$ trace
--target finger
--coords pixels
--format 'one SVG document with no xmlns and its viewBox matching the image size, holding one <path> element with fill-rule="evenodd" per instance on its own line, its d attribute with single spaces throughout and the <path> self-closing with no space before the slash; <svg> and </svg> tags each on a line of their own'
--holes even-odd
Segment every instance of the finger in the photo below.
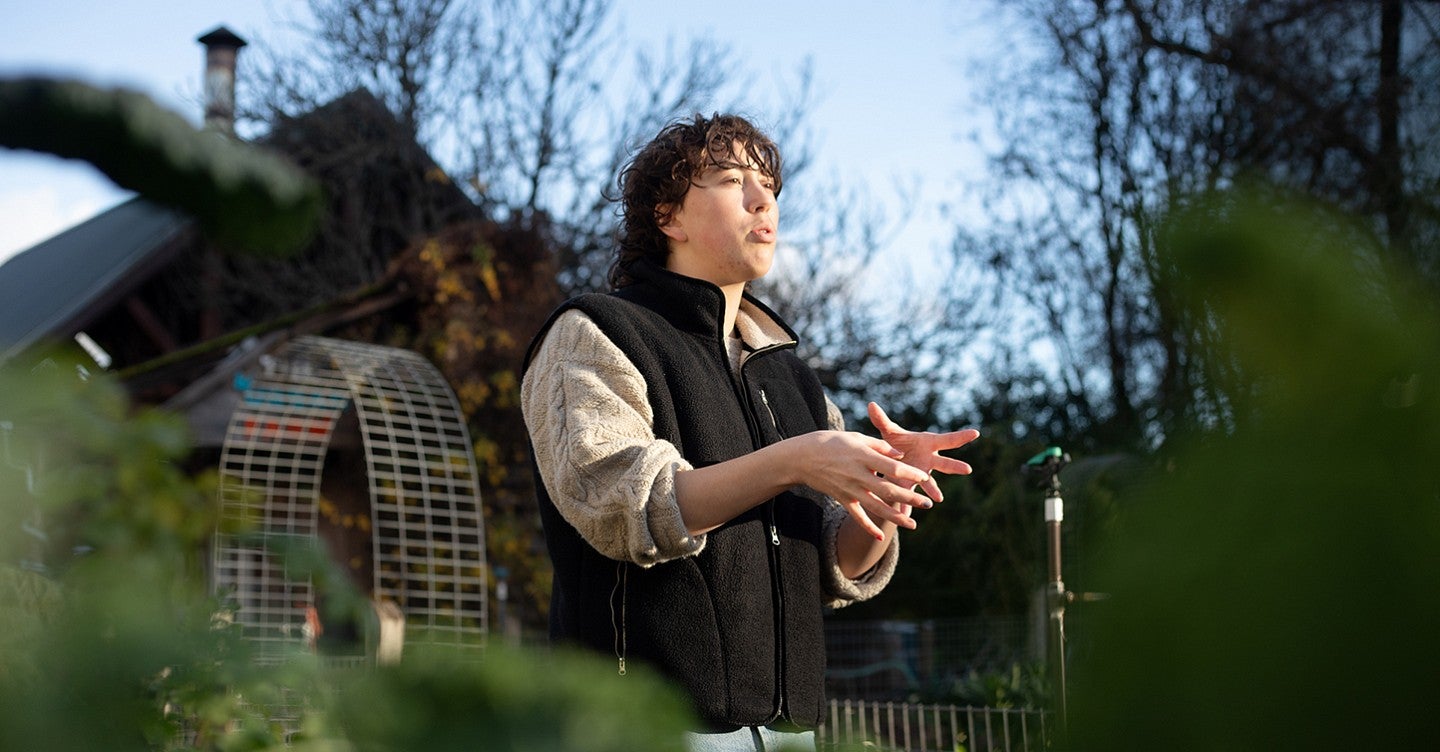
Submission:
<svg viewBox="0 0 1440 752">
<path fill-rule="evenodd" d="M 872 537 L 878 540 L 884 540 L 884 533 L 867 514 L 858 500 L 851 500 L 842 503 L 848 514 Z"/>
<path fill-rule="evenodd" d="M 916 508 L 927 509 L 933 506 L 935 495 L 940 494 L 937 486 L 934 495 L 928 497 L 911 490 L 917 486 L 923 486 L 924 481 L 915 481 L 899 482 L 892 478 L 881 479 L 877 478 L 881 482 L 877 488 L 873 488 L 870 492 L 877 500 L 888 505 L 898 505 L 902 507 L 896 513 L 908 515 L 910 508 Z M 889 519 L 890 515 L 881 515 Z"/>
<path fill-rule="evenodd" d="M 952 449 L 960 447 L 973 441 L 979 437 L 979 431 L 975 429 L 963 429 L 961 430 L 940 434 L 935 437 L 935 442 L 940 449 Z"/>
<path fill-rule="evenodd" d="M 937 455 L 934 464 L 934 470 L 940 472 L 953 475 L 964 475 L 972 473 L 973 468 L 966 462 L 941 455 Z"/>
<path fill-rule="evenodd" d="M 902 485 L 907 488 L 915 485 L 922 484 L 931 478 L 925 471 L 897 459 L 893 459 L 884 464 L 879 471 L 889 480 L 898 485 Z"/>
<path fill-rule="evenodd" d="M 916 522 L 907 512 L 908 507 L 896 508 L 878 496 L 872 493 L 861 502 L 870 516 L 879 518 L 904 528 L 911 529 L 916 528 Z"/>
<path fill-rule="evenodd" d="M 890 459 L 899 460 L 905 456 L 904 452 L 885 441 L 886 440 L 861 435 L 862 438 L 868 442 L 869 447 Z"/>
<path fill-rule="evenodd" d="M 905 430 L 897 424 L 893 422 L 879 405 L 873 401 L 868 403 L 867 408 L 868 415 L 873 425 L 883 433 L 895 432 Z"/>
<path fill-rule="evenodd" d="M 890 505 L 900 505 L 902 513 L 908 514 L 911 509 L 916 508 L 927 509 L 932 507 L 935 502 L 942 499 L 937 498 L 940 494 L 938 487 L 934 487 L 934 493 L 928 492 L 924 495 L 916 492 L 917 488 L 925 488 L 925 483 L 901 483 L 886 478 L 887 488 L 871 493 L 879 500 Z"/>
<path fill-rule="evenodd" d="M 892 503 L 899 503 L 911 507 L 930 508 L 935 503 L 943 500 L 943 494 L 930 476 L 926 473 L 923 480 L 903 481 L 896 478 L 887 478 L 879 475 L 893 487 L 899 489 L 905 493 L 903 498 L 891 498 L 886 500 Z M 916 487 L 922 489 L 928 498 L 922 497 L 915 492 Z"/>
</svg>

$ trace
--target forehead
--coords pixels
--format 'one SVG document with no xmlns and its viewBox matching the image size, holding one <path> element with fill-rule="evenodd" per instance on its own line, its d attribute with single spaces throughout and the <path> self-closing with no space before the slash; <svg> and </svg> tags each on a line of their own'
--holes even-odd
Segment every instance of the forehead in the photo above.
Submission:
<svg viewBox="0 0 1440 752">
<path fill-rule="evenodd" d="M 765 150 L 753 141 L 737 139 L 726 140 L 716 137 L 707 144 L 699 167 L 701 173 L 717 170 L 734 169 L 751 169 L 767 174 L 773 174 L 774 169 Z"/>
</svg>

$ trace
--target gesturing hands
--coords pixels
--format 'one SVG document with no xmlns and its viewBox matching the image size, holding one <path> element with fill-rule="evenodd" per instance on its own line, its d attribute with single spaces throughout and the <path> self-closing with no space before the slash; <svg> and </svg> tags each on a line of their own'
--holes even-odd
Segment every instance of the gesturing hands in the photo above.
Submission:
<svg viewBox="0 0 1440 752">
<path fill-rule="evenodd" d="M 806 457 L 795 466 L 801 473 L 799 481 L 838 501 L 865 532 L 874 539 L 884 540 L 884 532 L 878 523 L 889 522 L 912 530 L 916 525 L 909 513 L 913 507 L 926 508 L 944 498 L 930 473 L 967 474 L 972 470 L 967 463 L 940 455 L 941 451 L 960 447 L 978 437 L 978 431 L 969 429 L 941 434 L 909 431 L 892 422 L 876 403 L 869 403 L 870 418 L 883 436 L 877 439 L 851 432 L 821 431 L 793 439 Z M 911 489 L 917 486 L 925 492 L 923 496 Z"/>
<path fill-rule="evenodd" d="M 829 465 L 842 467 L 846 472 L 830 476 L 859 480 L 828 494 L 848 512 L 849 517 L 841 527 L 836 543 L 837 563 L 843 575 L 852 579 L 860 578 L 880 561 L 888 547 L 884 526 L 888 523 L 911 529 L 917 525 L 910 515 L 914 507 L 926 508 L 942 499 L 941 492 L 930 473 L 937 471 L 949 474 L 968 474 L 972 470 L 968 463 L 943 456 L 939 452 L 960 447 L 976 439 L 980 433 L 972 429 L 943 433 L 909 431 L 895 423 L 873 402 L 868 405 L 869 417 L 881 434 L 880 440 L 856 434 L 840 434 L 866 446 L 870 454 L 852 455 L 847 459 L 842 452 L 831 453 Z M 918 486 L 926 495 L 911 490 Z"/>
<path fill-rule="evenodd" d="M 868 405 L 868 414 L 872 423 L 880 432 L 883 440 L 902 454 L 898 459 L 926 474 L 926 479 L 918 485 L 932 500 L 943 501 L 943 495 L 930 473 L 937 471 L 948 474 L 970 474 L 973 470 L 968 463 L 941 455 L 941 451 L 960 447 L 978 438 L 979 432 L 973 428 L 940 434 L 929 432 L 916 432 L 907 430 L 892 421 L 877 403 L 871 401 Z"/>
</svg>

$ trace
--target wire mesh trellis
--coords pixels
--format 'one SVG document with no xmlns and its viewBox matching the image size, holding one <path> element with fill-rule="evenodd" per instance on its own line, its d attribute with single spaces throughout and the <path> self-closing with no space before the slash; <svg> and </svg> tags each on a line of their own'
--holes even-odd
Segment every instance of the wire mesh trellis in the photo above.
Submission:
<svg viewBox="0 0 1440 752">
<path fill-rule="evenodd" d="M 220 458 L 221 529 L 215 536 L 212 577 L 216 591 L 233 599 L 234 618 L 247 638 L 256 642 L 261 660 L 277 659 L 316 638 L 319 601 L 325 597 L 309 579 L 288 577 L 274 551 L 290 538 L 326 539 L 327 550 L 376 604 L 394 604 L 403 613 L 407 643 L 418 640 L 479 647 L 488 629 L 484 541 L 476 465 L 469 436 L 452 390 L 431 363 L 406 350 L 320 337 L 303 337 L 263 359 L 263 373 L 247 381 L 236 379 L 243 396 L 229 423 Z M 346 446 L 364 462 L 345 463 Z M 241 536 L 226 531 L 246 528 Z"/>
</svg>

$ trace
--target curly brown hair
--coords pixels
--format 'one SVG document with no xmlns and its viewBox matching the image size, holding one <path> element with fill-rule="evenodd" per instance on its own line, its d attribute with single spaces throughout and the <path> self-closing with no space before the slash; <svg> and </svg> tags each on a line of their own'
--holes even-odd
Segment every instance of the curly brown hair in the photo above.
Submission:
<svg viewBox="0 0 1440 752">
<path fill-rule="evenodd" d="M 648 258 L 663 266 L 669 255 L 668 240 L 660 229 L 683 200 L 693 180 L 709 167 L 734 167 L 737 143 L 748 164 L 758 165 L 761 173 L 773 181 L 775 196 L 779 195 L 782 183 L 781 155 L 775 143 L 745 118 L 731 114 L 714 114 L 709 119 L 697 113 L 692 118 L 673 121 L 639 151 L 622 170 L 618 179 L 622 218 L 618 241 L 618 254 L 609 271 L 609 283 L 616 289 L 635 282 L 626 268 L 639 258 Z"/>
</svg>

